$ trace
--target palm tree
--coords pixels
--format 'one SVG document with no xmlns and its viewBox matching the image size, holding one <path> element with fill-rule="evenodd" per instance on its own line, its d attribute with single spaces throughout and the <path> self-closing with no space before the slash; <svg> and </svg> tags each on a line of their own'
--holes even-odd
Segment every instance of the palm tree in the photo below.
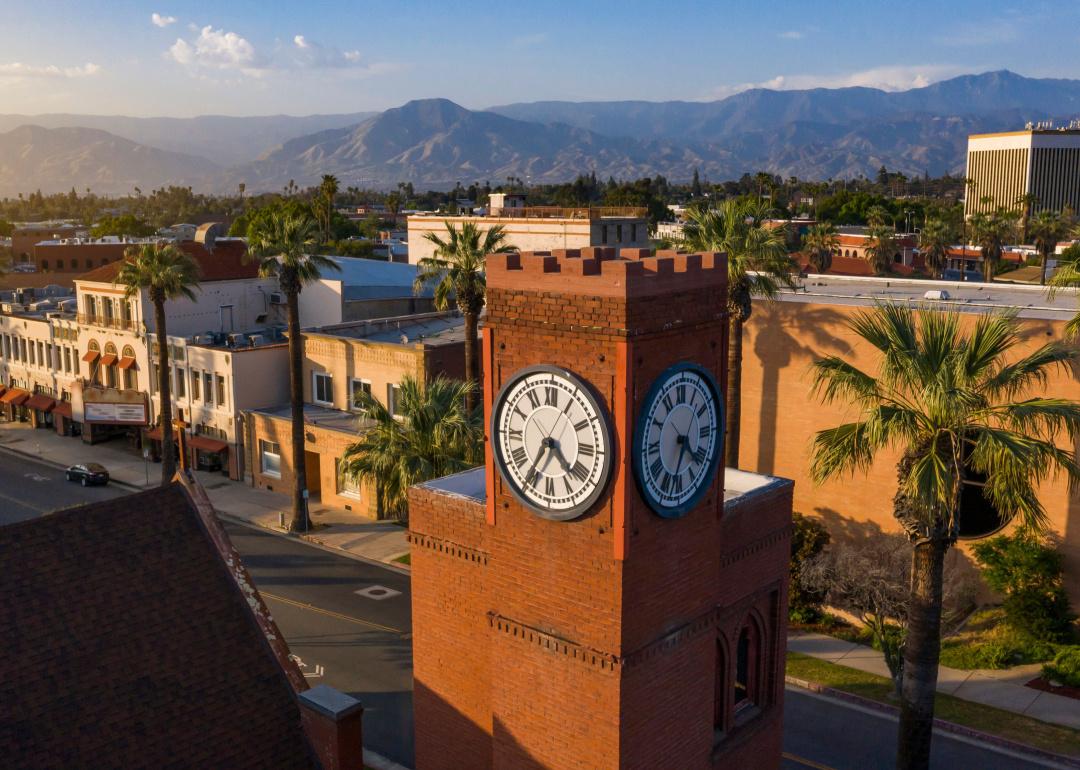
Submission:
<svg viewBox="0 0 1080 770">
<path fill-rule="evenodd" d="M 323 242 L 329 241 L 335 201 L 339 188 L 339 182 L 335 175 L 327 174 L 322 176 L 317 196 L 317 204 L 314 208 L 322 213 Z"/>
<path fill-rule="evenodd" d="M 865 255 L 876 275 L 883 275 L 889 271 L 895 246 L 894 242 L 895 234 L 893 228 L 882 224 L 874 224 L 868 230 L 868 239 L 865 249 Z"/>
<path fill-rule="evenodd" d="M 834 252 L 838 249 L 839 240 L 836 228 L 830 222 L 822 222 L 811 227 L 804 241 L 803 247 L 809 262 L 816 272 L 823 274 L 827 272 L 831 266 Z"/>
<path fill-rule="evenodd" d="M 972 238 L 981 250 L 983 265 L 984 281 L 992 282 L 997 267 L 1001 260 L 1005 242 L 1011 228 L 1011 224 L 1007 212 L 1000 208 L 990 212 L 979 211 L 973 214 L 970 219 Z"/>
<path fill-rule="evenodd" d="M 866 217 L 867 223 L 870 227 L 879 226 L 884 226 L 889 215 L 888 210 L 880 205 L 874 205 L 867 210 Z"/>
<path fill-rule="evenodd" d="M 480 378 L 476 341 L 479 316 L 485 306 L 486 296 L 486 280 L 485 267 L 487 254 L 514 251 L 516 247 L 509 244 L 503 225 L 496 225 L 484 231 L 473 222 L 464 222 L 459 229 L 446 222 L 447 235 L 445 240 L 435 233 L 427 233 L 424 237 L 436 246 L 433 256 L 420 259 L 413 292 L 418 293 L 429 283 L 435 286 L 434 298 L 436 309 L 447 310 L 453 300 L 464 317 L 465 335 L 465 365 L 466 381 L 477 387 Z M 471 411 L 475 409 L 478 388 L 474 386 L 467 394 L 467 408 Z"/>
<path fill-rule="evenodd" d="M 1080 241 L 1065 249 L 1059 257 L 1057 270 L 1049 282 L 1049 295 L 1052 300 L 1058 289 L 1065 288 L 1080 288 Z M 1080 314 L 1076 314 L 1068 323 L 1065 328 L 1067 336 L 1076 337 L 1080 332 Z M 1080 229 L 1075 234 L 1080 237 Z"/>
<path fill-rule="evenodd" d="M 194 301 L 194 289 L 198 287 L 199 267 L 189 255 L 171 244 L 156 243 L 128 247 L 125 251 L 125 259 L 114 283 L 125 287 L 125 296 L 130 299 L 145 290 L 154 308 L 154 322 L 158 355 L 158 388 L 160 408 L 159 421 L 162 433 L 162 485 L 170 483 L 176 472 L 176 458 L 173 437 L 170 364 L 165 307 L 166 301 L 183 297 Z"/>
<path fill-rule="evenodd" d="M 371 423 L 358 442 L 348 447 L 342 457 L 341 472 L 351 478 L 374 485 L 381 515 L 407 520 L 407 489 L 414 484 L 474 467 L 483 461 L 483 427 L 480 412 L 466 407 L 466 398 L 475 387 L 470 383 L 448 379 L 440 375 L 425 385 L 410 377 L 403 378 L 395 403 L 397 417 L 368 392 L 358 392 L 356 406 L 365 412 L 365 419 Z"/>
<path fill-rule="evenodd" d="M 953 232 L 948 223 L 943 220 L 935 218 L 927 221 L 918 237 L 919 248 L 927 266 L 934 278 L 940 279 L 948 255 L 948 251 L 953 239 Z"/>
<path fill-rule="evenodd" d="M 725 252 L 727 256 L 728 284 L 726 301 L 729 315 L 728 371 L 726 387 L 726 425 L 725 452 L 726 462 L 733 467 L 738 467 L 740 435 L 743 326 L 751 314 L 753 297 L 775 298 L 782 286 L 794 287 L 793 262 L 787 253 L 783 228 L 770 227 L 766 221 L 772 211 L 762 201 L 730 198 L 721 202 L 716 208 L 694 207 L 688 211 L 681 246 L 696 251 Z"/>
<path fill-rule="evenodd" d="M 1056 248 L 1058 242 L 1066 236 L 1069 230 L 1068 224 L 1059 211 L 1042 210 L 1033 216 L 1028 223 L 1028 230 L 1040 255 L 1041 268 L 1040 273 L 1040 283 L 1045 286 L 1046 280 L 1047 264 L 1050 256 Z"/>
<path fill-rule="evenodd" d="M 1033 212 L 1034 207 L 1038 204 L 1039 200 L 1038 196 L 1030 193 L 1026 193 L 1019 196 L 1016 200 L 1016 205 L 1020 207 L 1021 211 L 1020 215 L 1021 219 L 1020 225 L 1021 241 L 1027 244 L 1029 236 L 1029 225 Z"/>
<path fill-rule="evenodd" d="M 1047 478 L 1064 470 L 1073 485 L 1080 481 L 1075 453 L 1060 448 L 1057 438 L 1080 433 L 1080 404 L 1060 398 L 1020 397 L 1043 388 L 1051 370 L 1073 366 L 1080 352 L 1062 342 L 1051 342 L 1025 355 L 1015 353 L 1022 336 L 1015 313 L 981 315 L 969 334 L 962 333 L 959 314 L 885 304 L 852 317 L 848 328 L 880 352 L 877 374 L 868 374 L 836 355 L 814 362 L 815 389 L 825 403 L 852 405 L 860 412 L 857 420 L 815 434 L 810 471 L 816 483 L 870 468 L 881 451 L 900 450 L 894 515 L 912 543 L 912 572 L 904 662 L 897 768 L 928 767 L 939 656 L 944 555 L 959 535 L 961 486 L 970 473 L 986 479 L 983 494 L 1001 515 L 1035 531 L 1046 524 L 1038 487 Z"/>
<path fill-rule="evenodd" d="M 278 210 L 253 220 L 248 233 L 249 257 L 258 261 L 260 276 L 277 278 L 281 290 L 287 301 L 290 371 L 291 432 L 293 480 L 292 499 L 293 508 L 292 531 L 308 531 L 307 505 L 304 496 L 307 486 L 304 458 L 303 374 L 302 366 L 303 342 L 300 327 L 298 300 L 303 286 L 319 279 L 323 270 L 340 270 L 338 264 L 329 258 L 307 253 L 316 241 L 317 224 L 309 215 L 291 214 Z"/>
</svg>

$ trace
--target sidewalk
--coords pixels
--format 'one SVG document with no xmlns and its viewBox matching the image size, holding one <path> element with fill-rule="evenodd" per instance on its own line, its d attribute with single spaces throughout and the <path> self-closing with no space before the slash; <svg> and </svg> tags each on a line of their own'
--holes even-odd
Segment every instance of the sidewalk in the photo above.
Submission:
<svg viewBox="0 0 1080 770">
<path fill-rule="evenodd" d="M 937 688 L 939 692 L 1026 716 L 1048 723 L 1080 730 L 1080 702 L 1070 698 L 1025 687 L 1024 683 L 1038 676 L 1041 668 L 1040 664 L 1030 664 L 1006 670 L 961 670 L 940 666 Z M 788 650 L 818 658 L 841 665 L 886 677 L 890 676 L 882 654 L 868 647 L 821 634 L 793 631 L 788 635 Z"/>
<path fill-rule="evenodd" d="M 82 443 L 81 439 L 60 436 L 49 430 L 31 428 L 27 423 L 0 423 L 0 448 L 28 456 L 47 464 L 63 468 L 77 463 L 98 462 L 108 469 L 113 481 L 139 490 L 160 482 L 160 464 L 147 462 L 116 440 L 93 446 Z M 315 503 L 311 508 L 313 531 L 301 537 L 306 540 L 368 560 L 389 563 L 409 552 L 406 529 L 392 522 L 371 520 Z M 280 532 L 280 514 L 284 512 L 286 528 L 291 517 L 291 503 L 288 496 L 254 488 L 244 482 L 230 480 L 220 473 L 197 471 L 196 475 L 220 515 L 249 524 Z"/>
</svg>

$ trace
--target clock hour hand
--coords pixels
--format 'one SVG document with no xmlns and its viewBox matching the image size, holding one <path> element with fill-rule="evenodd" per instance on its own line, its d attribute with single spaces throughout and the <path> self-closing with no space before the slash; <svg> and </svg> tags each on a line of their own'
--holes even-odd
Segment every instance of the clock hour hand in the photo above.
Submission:
<svg viewBox="0 0 1080 770">
<path fill-rule="evenodd" d="M 684 435 L 677 435 L 677 441 L 680 447 L 679 457 L 674 474 L 674 476 L 679 476 L 681 472 L 681 468 L 687 449 L 687 442 L 688 436 Z"/>
<path fill-rule="evenodd" d="M 525 476 L 525 480 L 527 484 L 529 484 L 537 467 L 545 452 L 554 445 L 554 441 L 548 437 L 545 437 L 541 442 L 540 447 L 532 464 L 528 472 Z"/>
</svg>

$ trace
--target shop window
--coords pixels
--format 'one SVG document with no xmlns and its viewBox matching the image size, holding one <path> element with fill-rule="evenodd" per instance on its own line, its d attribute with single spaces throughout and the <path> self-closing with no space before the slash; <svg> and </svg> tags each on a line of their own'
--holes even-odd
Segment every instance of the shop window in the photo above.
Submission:
<svg viewBox="0 0 1080 770">
<path fill-rule="evenodd" d="M 360 400 L 360 394 L 363 393 L 370 397 L 372 390 L 372 386 L 370 381 L 359 379 L 352 379 L 350 385 L 350 408 L 356 410 L 362 410 L 358 405 Z"/>
<path fill-rule="evenodd" d="M 333 405 L 332 376 L 327 373 L 313 372 L 313 401 L 320 404 L 329 405 Z"/>
<path fill-rule="evenodd" d="M 281 467 L 280 446 L 277 442 L 273 442 L 260 439 L 258 443 L 260 455 L 260 466 L 261 472 L 265 475 L 277 478 L 281 478 Z"/>
<path fill-rule="evenodd" d="M 360 483 L 356 478 L 351 476 L 345 472 L 345 463 L 340 458 L 335 461 L 337 477 L 337 493 L 342 496 L 356 499 L 360 499 Z"/>
</svg>

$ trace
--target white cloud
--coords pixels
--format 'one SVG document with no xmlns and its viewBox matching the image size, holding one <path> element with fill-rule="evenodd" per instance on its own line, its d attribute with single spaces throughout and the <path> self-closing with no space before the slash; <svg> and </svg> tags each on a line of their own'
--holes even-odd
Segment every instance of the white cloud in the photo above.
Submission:
<svg viewBox="0 0 1080 770">
<path fill-rule="evenodd" d="M 294 36 L 293 40 L 297 48 L 303 49 L 307 49 L 311 46 L 306 40 L 304 36 L 299 34 Z"/>
<path fill-rule="evenodd" d="M 151 14 L 151 20 L 152 24 L 160 28 L 164 28 L 177 22 L 177 18 L 173 16 L 164 16 L 156 12 Z"/>
<path fill-rule="evenodd" d="M 189 41 L 179 37 L 169 49 L 166 55 L 178 63 L 193 69 L 236 70 L 251 76 L 259 76 L 265 72 L 266 63 L 257 53 L 255 47 L 247 40 L 235 32 L 227 32 L 207 25 L 198 30 L 198 35 Z"/>
<path fill-rule="evenodd" d="M 787 40 L 800 40 L 805 37 L 805 33 L 797 30 L 789 30 L 778 33 L 779 38 Z"/>
<path fill-rule="evenodd" d="M 97 75 L 102 70 L 99 65 L 92 63 L 87 63 L 81 66 L 63 67 L 56 65 L 33 65 L 20 62 L 13 62 L 9 63 L 0 63 L 0 78 L 79 78 Z"/>
<path fill-rule="evenodd" d="M 905 65 L 878 67 L 846 74 L 828 75 L 807 74 L 781 75 L 761 82 L 719 86 L 706 95 L 704 99 L 721 99 L 743 91 L 758 88 L 776 90 L 798 90 L 818 88 L 869 87 L 889 91 L 899 91 L 923 87 L 937 81 L 963 73 L 965 68 L 952 65 Z"/>
<path fill-rule="evenodd" d="M 303 34 L 298 34 L 293 37 L 293 47 L 290 52 L 289 58 L 292 64 L 300 68 L 311 69 L 348 69 L 355 74 L 366 75 L 379 74 L 395 70 L 395 66 L 385 62 L 366 62 L 359 50 L 342 51 L 333 46 L 329 46 L 307 39 Z"/>
</svg>

